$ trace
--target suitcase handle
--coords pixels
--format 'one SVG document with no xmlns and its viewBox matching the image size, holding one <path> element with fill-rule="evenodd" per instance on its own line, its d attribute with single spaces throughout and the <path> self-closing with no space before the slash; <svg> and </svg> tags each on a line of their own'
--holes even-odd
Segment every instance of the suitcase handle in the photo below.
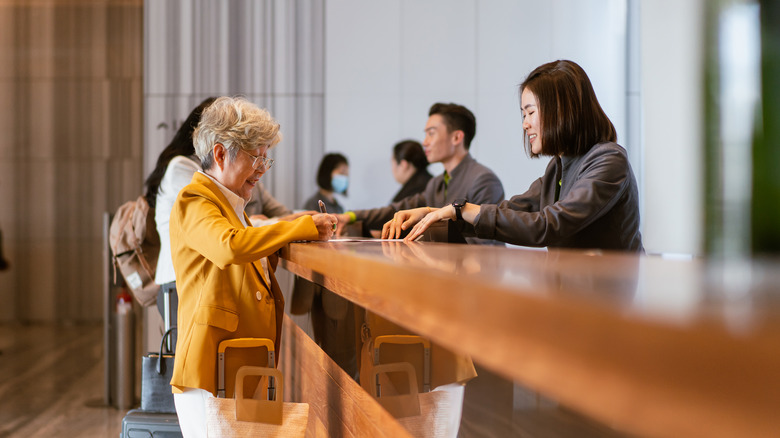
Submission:
<svg viewBox="0 0 780 438">
<path fill-rule="evenodd" d="M 264 347 L 268 350 L 267 366 L 272 369 L 275 365 L 275 349 L 273 341 L 267 338 L 235 338 L 221 341 L 218 346 L 218 376 L 217 397 L 221 398 L 225 398 L 226 394 L 225 389 L 225 351 L 229 348 L 247 348 Z M 269 375 L 268 397 L 270 401 L 275 395 L 274 377 Z"/>
<path fill-rule="evenodd" d="M 269 352 L 273 352 L 275 347 L 273 342 L 267 338 L 237 338 L 233 339 L 224 340 L 219 343 L 218 350 L 219 353 L 224 353 L 227 348 L 243 348 L 266 347 Z"/>
</svg>

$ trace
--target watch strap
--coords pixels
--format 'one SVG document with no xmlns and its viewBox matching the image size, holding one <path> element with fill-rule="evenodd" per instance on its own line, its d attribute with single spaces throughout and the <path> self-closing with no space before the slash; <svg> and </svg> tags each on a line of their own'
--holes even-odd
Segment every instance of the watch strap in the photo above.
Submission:
<svg viewBox="0 0 780 438">
<path fill-rule="evenodd" d="M 457 221 L 463 221 L 462 210 L 463 206 L 467 203 L 467 199 L 456 199 L 452 204 L 455 210 L 456 218 Z"/>
</svg>

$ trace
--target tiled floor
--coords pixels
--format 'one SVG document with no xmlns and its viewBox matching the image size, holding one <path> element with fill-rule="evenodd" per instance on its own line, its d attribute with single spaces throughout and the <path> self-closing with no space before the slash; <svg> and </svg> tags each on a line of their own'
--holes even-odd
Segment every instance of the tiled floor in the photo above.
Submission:
<svg viewBox="0 0 780 438">
<path fill-rule="evenodd" d="M 100 324 L 71 326 L 33 325 L 0 325 L 0 437 L 119 437 L 124 411 L 103 406 L 104 378 L 102 328 Z"/>
<path fill-rule="evenodd" d="M 39 325 L 0 325 L 0 438 L 56 437 L 60 438 L 81 437 L 119 437 L 121 423 L 126 411 L 102 406 L 104 390 L 103 333 L 101 324 L 69 326 Z M 462 437 L 493 437 L 516 436 L 542 438 L 576 437 L 581 438 L 614 438 L 626 436 L 606 427 L 594 423 L 560 407 L 556 403 L 541 399 L 533 393 L 480 369 L 481 377 L 470 382 L 467 388 L 460 433 Z"/>
</svg>

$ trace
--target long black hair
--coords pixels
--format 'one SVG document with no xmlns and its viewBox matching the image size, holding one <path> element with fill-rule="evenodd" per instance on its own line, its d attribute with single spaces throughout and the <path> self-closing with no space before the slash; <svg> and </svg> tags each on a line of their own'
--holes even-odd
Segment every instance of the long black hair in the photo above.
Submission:
<svg viewBox="0 0 780 438">
<path fill-rule="evenodd" d="M 188 156 L 195 154 L 192 136 L 194 130 L 197 126 L 204 110 L 216 100 L 216 97 L 209 97 L 203 101 L 195 108 L 192 111 L 180 127 L 167 147 L 159 155 L 155 169 L 150 174 L 145 182 L 147 189 L 145 196 L 150 207 L 154 208 L 156 205 L 156 199 L 162 179 L 169 163 L 174 157 L 182 155 Z"/>
</svg>

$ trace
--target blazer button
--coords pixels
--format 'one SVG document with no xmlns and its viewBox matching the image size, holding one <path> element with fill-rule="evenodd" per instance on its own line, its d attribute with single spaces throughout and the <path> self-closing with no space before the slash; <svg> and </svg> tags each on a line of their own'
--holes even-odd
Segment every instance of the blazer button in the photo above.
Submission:
<svg viewBox="0 0 780 438">
<path fill-rule="evenodd" d="M 256 297 L 258 301 L 261 301 L 262 299 L 262 293 L 259 291 L 256 292 Z"/>
</svg>

